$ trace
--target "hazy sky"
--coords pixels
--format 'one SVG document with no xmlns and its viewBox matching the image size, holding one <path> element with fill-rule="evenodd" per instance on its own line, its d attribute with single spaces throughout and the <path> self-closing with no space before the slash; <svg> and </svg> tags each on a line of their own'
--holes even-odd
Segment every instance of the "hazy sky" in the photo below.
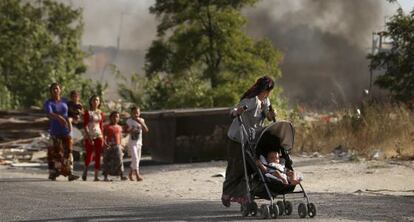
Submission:
<svg viewBox="0 0 414 222">
<path fill-rule="evenodd" d="M 155 20 L 154 16 L 149 14 L 148 8 L 153 4 L 155 0 L 100 0 L 98 5 L 96 0 L 69 0 L 73 5 L 84 8 L 85 31 L 83 38 L 83 45 L 117 46 L 117 38 L 120 37 L 120 48 L 136 48 L 140 49 L 149 45 L 152 39 L 155 37 L 157 21 Z M 414 0 L 398 0 L 399 3 L 405 11 L 410 11 L 414 6 Z M 395 11 L 394 7 L 390 6 L 390 10 L 386 14 L 390 15 Z M 268 1 L 272 1 L 270 0 L 263 0 L 263 2 Z"/>
<path fill-rule="evenodd" d="M 414 0 L 399 0 L 398 2 L 400 3 L 402 8 L 405 10 L 409 10 L 413 9 L 414 5 Z"/>
<path fill-rule="evenodd" d="M 278 82 L 285 90 L 284 95 L 294 102 L 311 104 L 315 106 L 323 106 L 331 104 L 333 99 L 341 104 L 355 103 L 360 99 L 362 90 L 369 86 L 369 73 L 367 55 L 371 50 L 372 44 L 372 32 L 382 31 L 387 18 L 394 14 L 399 4 L 390 4 L 384 0 L 262 0 L 253 8 L 248 8 L 242 11 L 248 17 L 247 32 L 250 36 L 257 38 L 269 38 L 276 48 L 280 49 L 285 56 L 281 65 L 283 76 Z M 119 49 L 127 49 L 128 53 L 117 54 L 113 61 L 124 74 L 135 72 L 143 74 L 144 54 L 156 36 L 157 18 L 149 13 L 149 7 L 154 4 L 155 0 L 66 0 L 75 7 L 83 7 L 85 28 L 82 42 L 84 46 L 116 47 L 119 43 Z M 107 71 L 89 74 L 92 79 L 103 79 L 110 83 L 110 91 L 107 95 L 116 96 L 116 79 Z M 414 6 L 414 0 L 399 0 L 398 2 L 407 14 Z"/>
</svg>

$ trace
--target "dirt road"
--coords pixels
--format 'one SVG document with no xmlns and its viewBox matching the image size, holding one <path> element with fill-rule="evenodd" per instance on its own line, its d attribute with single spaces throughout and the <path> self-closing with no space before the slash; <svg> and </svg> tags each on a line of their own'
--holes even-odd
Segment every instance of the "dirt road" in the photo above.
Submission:
<svg viewBox="0 0 414 222">
<path fill-rule="evenodd" d="M 205 163 L 143 166 L 142 170 L 145 180 L 141 182 L 123 182 L 116 178 L 111 182 L 101 182 L 83 181 L 67 182 L 63 177 L 54 182 L 48 181 L 45 169 L 0 167 L 0 221 L 139 221 L 236 221 L 245 220 L 262 221 L 257 218 L 242 218 L 236 203 L 229 208 L 224 208 L 219 201 L 221 193 L 222 177 L 212 177 L 213 175 L 224 172 L 226 163 L 222 161 Z M 414 221 L 414 162 L 381 162 L 377 161 L 361 162 L 338 161 L 327 158 L 303 158 L 295 157 L 296 169 L 304 174 L 303 184 L 311 199 L 317 205 L 318 215 L 313 219 L 300 219 L 297 213 L 297 205 L 302 199 L 294 200 L 294 215 L 281 217 L 276 220 L 294 221 Z"/>
</svg>

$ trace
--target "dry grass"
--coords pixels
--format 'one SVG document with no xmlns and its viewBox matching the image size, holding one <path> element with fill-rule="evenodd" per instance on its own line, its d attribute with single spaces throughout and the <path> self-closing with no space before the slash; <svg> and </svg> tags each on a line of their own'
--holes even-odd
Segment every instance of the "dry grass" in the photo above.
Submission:
<svg viewBox="0 0 414 222">
<path fill-rule="evenodd" d="M 328 118 L 320 118 L 316 121 L 305 121 L 303 118 L 295 121 L 296 129 L 296 151 L 303 152 L 313 152 L 328 153 L 332 152 L 335 147 L 341 146 L 356 153 L 371 159 L 374 153 L 380 153 L 380 159 L 398 158 L 399 159 L 414 159 L 414 112 L 403 105 L 379 104 L 374 105 L 365 105 L 361 115 L 357 115 L 355 111 L 347 110 L 333 114 Z M 333 117 L 337 118 L 337 121 L 328 121 Z"/>
</svg>

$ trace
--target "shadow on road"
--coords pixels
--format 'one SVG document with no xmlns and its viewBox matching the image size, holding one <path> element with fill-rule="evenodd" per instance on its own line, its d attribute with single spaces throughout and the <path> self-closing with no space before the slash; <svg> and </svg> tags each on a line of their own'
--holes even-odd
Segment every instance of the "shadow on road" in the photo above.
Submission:
<svg viewBox="0 0 414 222">
<path fill-rule="evenodd" d="M 188 201 L 190 202 L 163 203 L 158 204 L 160 205 L 128 207 L 112 207 L 78 208 L 66 209 L 65 212 L 73 212 L 81 216 L 62 215 L 62 217 L 31 220 L 40 222 L 47 221 L 103 221 L 175 221 L 179 220 L 188 221 L 221 221 L 260 220 L 258 217 L 254 218 L 249 217 L 245 218 L 241 217 L 238 206 L 233 206 L 230 208 L 223 208 L 218 201 Z M 318 210 L 318 215 L 314 220 L 324 220 L 331 221 L 336 219 L 363 220 L 400 221 L 409 221 L 414 216 L 414 196 L 367 195 L 347 194 L 314 193 L 310 195 L 317 204 Z M 279 219 L 287 220 L 291 219 L 295 220 L 300 219 L 297 213 L 297 206 L 298 202 L 294 202 L 294 210 L 292 216 L 283 216 Z"/>
<path fill-rule="evenodd" d="M 39 222 L 48 221 L 128 221 L 175 221 L 179 220 L 190 221 L 238 221 L 250 218 L 244 218 L 240 216 L 240 214 L 234 206 L 232 210 L 222 208 L 216 201 L 202 202 L 198 202 L 177 203 L 143 207 L 114 207 L 74 209 L 67 209 L 67 212 L 76 212 L 80 214 L 94 214 L 99 216 L 72 216 L 65 217 L 63 214 L 61 218 L 49 218 L 37 220 L 24 220 L 27 221 Z"/>
<path fill-rule="evenodd" d="M 30 182 L 42 182 L 49 181 L 48 179 L 36 178 L 2 178 L 1 180 L 0 178 L 0 183 L 13 183 Z"/>
</svg>

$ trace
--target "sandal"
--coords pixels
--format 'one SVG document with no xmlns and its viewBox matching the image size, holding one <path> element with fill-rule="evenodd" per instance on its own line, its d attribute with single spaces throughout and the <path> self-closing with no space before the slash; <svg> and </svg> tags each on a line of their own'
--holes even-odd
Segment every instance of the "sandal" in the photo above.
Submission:
<svg viewBox="0 0 414 222">
<path fill-rule="evenodd" d="M 231 198 L 226 198 L 222 196 L 221 200 L 223 205 L 226 207 L 230 207 L 231 204 L 230 199 Z"/>
</svg>

